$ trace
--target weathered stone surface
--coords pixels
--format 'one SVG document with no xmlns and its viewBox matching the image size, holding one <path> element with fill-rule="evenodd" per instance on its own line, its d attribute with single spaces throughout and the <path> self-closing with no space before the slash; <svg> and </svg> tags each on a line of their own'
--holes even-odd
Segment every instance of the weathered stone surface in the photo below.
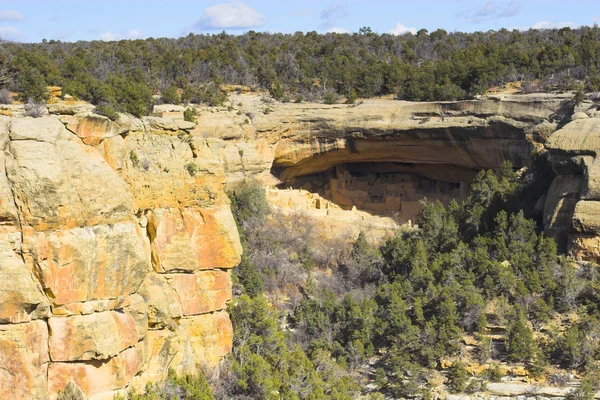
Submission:
<svg viewBox="0 0 600 400">
<path fill-rule="evenodd" d="M 144 124 L 147 133 L 162 134 L 173 134 L 179 130 L 178 126 L 172 118 L 150 117 L 143 117 L 142 120 Z"/>
<path fill-rule="evenodd" d="M 178 129 L 180 130 L 184 130 L 189 131 L 193 129 L 196 125 L 195 123 L 183 120 L 176 119 L 174 121 L 177 126 Z"/>
<path fill-rule="evenodd" d="M 593 235 L 600 232 L 600 201 L 578 201 L 574 210 L 572 226 L 575 232 L 584 234 Z"/>
<path fill-rule="evenodd" d="M 48 329 L 45 321 L 35 321 L 30 323 L 11 325 L 0 325 L 0 399 L 26 399 L 45 400 L 47 396 L 48 343 Z"/>
<path fill-rule="evenodd" d="M 125 165 L 119 172 L 123 178 L 129 185 L 134 198 L 134 211 L 166 208 L 199 207 L 205 207 L 226 202 L 223 190 L 224 177 L 221 171 L 209 170 L 205 166 L 219 164 L 218 160 L 215 155 L 205 154 L 206 158 L 195 158 L 190 145 L 185 137 L 150 134 L 130 134 L 125 139 L 126 152 Z M 113 151 L 122 151 L 121 149 L 114 148 L 106 150 Z M 108 156 L 116 158 L 121 156 L 116 154 Z"/>
<path fill-rule="evenodd" d="M 137 293 L 133 295 L 128 297 L 126 301 L 122 306 L 122 308 L 133 320 L 136 328 L 138 341 L 143 340 L 146 334 L 148 329 L 149 311 L 149 307 L 142 296 Z"/>
<path fill-rule="evenodd" d="M 203 365 L 210 367 L 216 366 L 222 357 L 231 351 L 233 340 L 233 330 L 229 316 L 225 311 L 221 311 L 211 314 L 206 314 L 183 318 L 180 322 L 180 326 L 177 334 L 181 337 L 185 344 L 184 348 L 186 353 L 182 358 L 187 361 L 175 369 L 181 373 L 183 372 L 194 373 L 198 366 Z"/>
<path fill-rule="evenodd" d="M 83 144 L 64 128 L 57 119 L 48 117 L 48 124 L 39 124 L 44 128 L 36 130 L 37 125 L 26 119 L 15 119 L 10 137 L 18 136 L 20 140 L 12 139 L 9 146 L 12 157 L 7 158 L 7 173 L 15 194 L 15 201 L 22 216 L 21 222 L 40 230 L 118 222 L 131 217 L 132 200 L 128 187 L 104 160 L 98 151 Z"/>
<path fill-rule="evenodd" d="M 63 124 L 58 119 L 51 117 L 45 117 L 41 119 L 28 117 L 24 118 L 17 118 L 11 119 L 10 138 L 12 141 L 25 140 L 30 140 L 49 143 L 55 143 L 64 131 L 65 130 Z"/>
<path fill-rule="evenodd" d="M 9 249 L 0 249 L 0 256 L 0 294 L 0 323 L 20 323 L 47 317 L 50 313 L 50 304 L 43 292 L 39 283 L 17 254 Z"/>
<path fill-rule="evenodd" d="M 138 392 L 142 392 L 147 382 L 162 382 L 166 379 L 169 368 L 175 367 L 185 363 L 182 358 L 184 354 L 182 349 L 183 345 L 180 337 L 170 330 L 152 330 L 148 332 L 145 342 L 144 343 L 147 361 L 142 372 L 134 378 L 132 385 Z"/>
<path fill-rule="evenodd" d="M 544 146 L 554 154 L 589 155 L 596 155 L 600 149 L 600 119 L 596 118 L 580 119 L 570 122 L 552 135 Z"/>
<path fill-rule="evenodd" d="M 145 357 L 142 346 L 137 346 L 128 348 L 121 353 L 107 361 L 92 361 L 84 363 L 70 362 L 66 363 L 60 362 L 51 363 L 48 370 L 48 391 L 50 399 L 56 399 L 59 390 L 63 390 L 66 385 L 71 381 L 77 385 L 83 392 L 86 397 L 90 397 L 122 388 L 126 386 L 140 370 L 143 366 Z"/>
<path fill-rule="evenodd" d="M 49 347 L 51 361 L 105 360 L 116 355 L 125 349 L 137 343 L 138 337 L 135 321 L 129 314 L 113 311 L 108 311 L 89 315 L 66 317 L 53 317 L 48 320 L 50 335 Z"/>
<path fill-rule="evenodd" d="M 149 308 L 148 315 L 148 322 L 152 328 L 162 328 L 167 327 L 174 331 L 176 327 L 176 319 L 179 319 L 183 314 L 181 304 L 177 295 L 165 278 L 165 277 L 155 273 L 150 273 L 146 278 L 137 292 L 143 297 Z"/>
<path fill-rule="evenodd" d="M 98 144 L 104 139 L 112 137 L 128 132 L 130 127 L 126 126 L 122 126 L 112 121 L 107 117 L 91 113 L 83 115 L 77 115 L 70 119 L 67 128 L 81 138 L 84 143 L 90 145 L 94 146 Z"/>
<path fill-rule="evenodd" d="M 220 208 L 186 208 L 182 210 L 172 209 L 154 211 L 148 218 L 148 230 L 152 243 L 152 256 L 154 268 L 158 272 L 181 271 L 194 271 L 200 269 L 231 268 L 239 263 L 241 248 L 234 219 L 228 207 Z"/>
<path fill-rule="evenodd" d="M 138 288 L 149 271 L 149 255 L 144 247 L 139 226 L 133 222 L 110 225 L 101 225 L 48 232 L 25 232 L 24 242 L 26 260 L 38 271 L 43 286 L 54 304 L 59 305 L 74 302 L 118 297 L 134 293 Z"/>
<path fill-rule="evenodd" d="M 74 115 L 80 113 L 84 113 L 92 111 L 95 107 L 93 105 L 82 101 L 59 101 L 54 103 L 48 104 L 48 110 L 50 114 L 67 115 Z"/>
<path fill-rule="evenodd" d="M 207 271 L 199 271 L 194 274 L 169 274 L 165 276 L 180 298 L 184 315 L 186 316 L 206 313 L 224 309 L 227 303 L 232 297 L 232 286 L 229 272 L 220 270 L 211 270 Z"/>
</svg>

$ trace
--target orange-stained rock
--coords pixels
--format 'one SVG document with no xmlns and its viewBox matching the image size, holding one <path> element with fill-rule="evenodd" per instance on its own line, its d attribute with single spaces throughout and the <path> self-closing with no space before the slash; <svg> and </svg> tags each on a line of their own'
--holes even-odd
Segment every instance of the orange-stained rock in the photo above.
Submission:
<svg viewBox="0 0 600 400">
<path fill-rule="evenodd" d="M 182 319 L 177 333 L 185 344 L 184 349 L 187 353 L 183 357 L 183 363 L 179 366 L 173 366 L 178 373 L 192 373 L 201 365 L 212 367 L 216 366 L 223 356 L 229 353 L 232 349 L 233 337 L 233 328 L 228 314 L 224 311 L 219 311 L 214 313 L 188 317 Z"/>
<path fill-rule="evenodd" d="M 32 233 L 25 229 L 24 244 L 26 251 L 25 257 L 31 265 L 38 269 L 42 283 L 54 304 L 59 305 L 73 302 L 117 297 L 127 295 L 136 291 L 149 271 L 149 258 L 142 241 L 139 226 L 133 222 L 110 225 L 101 225 L 57 231 Z"/>
<path fill-rule="evenodd" d="M 171 286 L 167 282 L 164 276 L 151 272 L 146 278 L 138 291 L 148 306 L 148 322 L 152 328 L 162 328 L 167 327 L 171 330 L 176 330 L 176 319 L 179 319 L 183 314 L 179 298 Z"/>
<path fill-rule="evenodd" d="M 195 229 L 194 224 L 190 225 L 186 225 L 182 213 L 177 209 L 165 209 L 163 210 L 154 210 L 148 217 L 148 231 L 150 235 L 152 246 L 152 259 L 154 267 L 158 272 L 179 271 L 194 271 L 199 269 L 199 261 L 192 245 L 190 230 Z"/>
<path fill-rule="evenodd" d="M 194 271 L 199 269 L 232 268 L 239 263 L 240 257 L 242 251 L 236 226 L 229 207 L 214 207 L 212 208 L 186 208 L 182 210 L 173 209 L 159 210 L 152 212 L 148 217 L 148 230 L 152 243 L 152 258 L 154 267 L 157 272 L 188 271 Z"/>
<path fill-rule="evenodd" d="M 124 164 L 110 163 L 119 167 L 118 171 L 122 177 L 129 185 L 134 198 L 134 210 L 147 210 L 167 208 L 206 207 L 218 204 L 225 204 L 227 200 L 222 188 L 225 180 L 222 166 L 216 155 L 209 153 L 202 157 L 195 157 L 187 136 L 159 135 L 144 133 L 130 133 L 124 138 L 125 154 Z M 122 157 L 123 149 L 116 141 L 114 146 L 105 146 L 103 150 L 108 161 Z"/>
<path fill-rule="evenodd" d="M 193 274 L 169 274 L 165 276 L 181 300 L 183 310 L 183 314 L 187 316 L 220 310 L 225 308 L 227 303 L 232 297 L 232 286 L 230 275 L 227 271 L 217 270 L 211 270 L 207 271 L 199 271 Z"/>
<path fill-rule="evenodd" d="M 86 397 L 91 397 L 98 394 L 124 388 L 143 367 L 145 357 L 142 346 L 128 348 L 121 353 L 107 361 L 72 362 L 66 363 L 61 362 L 51 363 L 48 370 L 48 393 L 50 399 L 56 399 L 58 390 L 63 390 L 69 381 L 75 383 L 83 392 Z"/>
<path fill-rule="evenodd" d="M 145 351 L 147 362 L 142 372 L 132 380 L 132 386 L 138 393 L 143 392 L 147 382 L 155 383 L 162 382 L 166 379 L 169 368 L 183 364 L 183 357 L 184 353 L 182 349 L 183 343 L 180 337 L 170 330 L 163 329 L 150 331 L 149 330 L 146 338 L 143 343 L 145 347 Z"/>
<path fill-rule="evenodd" d="M 0 325 L 0 399 L 23 399 L 46 400 L 47 394 L 48 344 L 48 329 L 45 321 L 35 321 L 30 323 L 11 325 Z"/>
<path fill-rule="evenodd" d="M 195 227 L 191 231 L 191 236 L 192 244 L 198 258 L 200 269 L 213 269 L 233 268 L 239 263 L 242 251 L 236 224 L 229 206 L 219 207 L 195 210 L 193 209 L 184 209 L 183 216 L 186 225 Z"/>
<path fill-rule="evenodd" d="M 138 336 L 135 322 L 129 314 L 113 311 L 107 311 L 88 315 L 67 317 L 54 317 L 49 319 L 50 339 L 49 343 L 50 357 L 52 361 L 104 360 L 115 355 L 138 342 Z"/>
<path fill-rule="evenodd" d="M 5 248 L 7 244 L 5 240 L 0 239 L 0 323 L 18 323 L 31 321 L 33 319 L 46 318 L 50 313 L 50 304 L 47 298 L 43 293 L 41 286 L 19 256 L 14 251 Z"/>
<path fill-rule="evenodd" d="M 106 117 L 96 114 L 91 113 L 83 115 L 77 115 L 70 118 L 67 128 L 81 138 L 85 144 L 92 145 L 96 145 L 106 138 L 113 137 L 125 133 L 130 129 L 126 126 L 121 126 Z"/>
</svg>

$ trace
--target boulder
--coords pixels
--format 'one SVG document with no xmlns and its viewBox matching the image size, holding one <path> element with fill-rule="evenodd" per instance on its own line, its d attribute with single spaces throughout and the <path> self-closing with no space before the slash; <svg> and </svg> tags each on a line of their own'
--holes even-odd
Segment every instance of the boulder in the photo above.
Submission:
<svg viewBox="0 0 600 400">
<path fill-rule="evenodd" d="M 82 115 L 77 115 L 70 119 L 69 123 L 66 125 L 69 130 L 77 135 L 85 144 L 95 146 L 105 139 L 125 133 L 129 131 L 129 127 L 117 124 L 107 117 L 97 114 L 90 113 Z"/>
<path fill-rule="evenodd" d="M 50 303 L 44 294 L 41 286 L 19 256 L 14 252 L 10 250 L 0 252 L 0 289 L 0 324 L 5 323 L 19 323 L 28 322 L 34 319 L 47 318 L 50 314 Z"/>
<path fill-rule="evenodd" d="M 59 101 L 54 103 L 48 104 L 48 110 L 50 114 L 65 115 L 74 115 L 80 113 L 85 113 L 90 112 L 94 109 L 93 105 L 85 102 L 75 101 Z M 68 98 L 65 96 L 65 100 Z"/>
</svg>

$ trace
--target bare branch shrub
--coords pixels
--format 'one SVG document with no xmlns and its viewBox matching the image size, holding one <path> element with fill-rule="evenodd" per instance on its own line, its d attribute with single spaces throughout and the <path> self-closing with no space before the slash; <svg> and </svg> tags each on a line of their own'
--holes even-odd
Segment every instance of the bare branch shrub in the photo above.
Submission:
<svg viewBox="0 0 600 400">
<path fill-rule="evenodd" d="M 10 92 L 6 89 L 1 89 L 0 92 L 0 104 L 11 104 L 12 100 L 10 94 Z"/>
<path fill-rule="evenodd" d="M 26 103 L 24 107 L 25 111 L 25 115 L 35 118 L 38 118 L 42 116 L 47 113 L 47 111 L 44 103 L 38 102 L 36 102 L 31 99 L 29 99 L 27 103 Z"/>
</svg>

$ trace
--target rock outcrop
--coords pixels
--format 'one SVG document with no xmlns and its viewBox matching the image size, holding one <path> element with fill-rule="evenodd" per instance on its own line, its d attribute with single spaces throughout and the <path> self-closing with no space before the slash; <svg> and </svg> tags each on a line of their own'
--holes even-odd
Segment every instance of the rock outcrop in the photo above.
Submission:
<svg viewBox="0 0 600 400">
<path fill-rule="evenodd" d="M 567 250 L 580 260 L 600 262 L 600 158 L 600 117 L 589 118 L 586 113 L 586 118 L 580 116 L 565 125 L 551 136 L 546 144 L 546 148 L 552 155 L 553 165 L 558 175 L 554 181 L 547 197 L 544 223 L 547 232 L 556 238 L 563 250 Z M 598 106 L 593 106 L 588 109 L 595 111 Z"/>
<path fill-rule="evenodd" d="M 156 118 L 142 121 L 122 116 L 117 122 L 89 113 L 89 108 L 51 107 L 54 114 L 37 119 L 22 117 L 0 118 L 0 250 L 2 287 L 0 291 L 0 398 L 54 399 L 70 380 L 89 398 L 110 400 L 116 392 L 164 379 L 169 368 L 196 374 L 200 366 L 214 366 L 232 347 L 232 327 L 225 309 L 232 295 L 230 271 L 239 261 L 241 250 L 237 230 L 223 191 L 224 173 L 215 160 L 196 160 L 190 143 L 182 136 L 191 125 L 180 127 L 171 120 Z"/>
<path fill-rule="evenodd" d="M 281 214 L 299 212 L 318 224 L 321 235 L 356 237 L 361 229 L 371 231 L 374 238 L 383 239 L 418 211 L 420 195 L 446 200 L 463 197 L 474 175 L 483 168 L 497 169 L 505 159 L 520 167 L 526 166 L 532 151 L 549 152 L 557 175 L 543 201 L 546 232 L 582 260 L 600 260 L 600 162 L 596 159 L 600 145 L 600 119 L 594 105 L 583 103 L 567 124 L 560 110 L 568 96 L 537 95 L 493 97 L 464 102 L 418 103 L 373 99 L 358 105 L 264 104 L 257 95 L 233 95 L 231 108 L 202 108 L 196 125 L 180 119 L 181 108 L 163 107 L 153 116 L 140 119 L 122 115 L 115 121 L 90 113 L 90 107 L 80 103 L 52 105 L 48 116 L 34 119 L 18 115 L 0 118 L 0 280 L 0 398 L 54 399 L 70 380 L 92 399 L 111 399 L 115 393 L 165 379 L 169 367 L 180 373 L 198 371 L 199 365 L 214 366 L 231 350 L 233 329 L 225 308 L 232 295 L 231 270 L 240 260 L 241 246 L 224 188 L 251 177 L 270 187 L 268 199 Z"/>
</svg>

